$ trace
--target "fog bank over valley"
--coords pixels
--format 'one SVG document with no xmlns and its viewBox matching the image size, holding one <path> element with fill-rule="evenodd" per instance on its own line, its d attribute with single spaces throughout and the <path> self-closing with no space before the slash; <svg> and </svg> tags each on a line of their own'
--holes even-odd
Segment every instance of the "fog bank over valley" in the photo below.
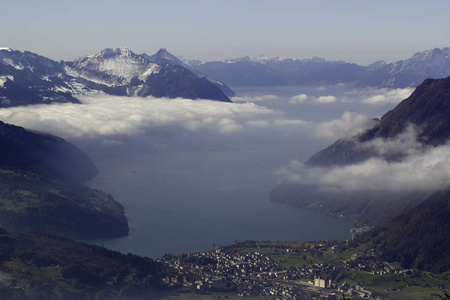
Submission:
<svg viewBox="0 0 450 300">
<path fill-rule="evenodd" d="M 445 149 L 418 149 L 403 162 L 389 162 L 373 159 L 358 165 L 336 168 L 304 168 L 303 163 L 314 153 L 340 138 L 349 138 L 373 126 L 377 122 L 373 117 L 380 117 L 411 93 L 411 89 L 400 90 L 376 89 L 348 90 L 344 85 L 324 88 L 238 88 L 232 103 L 199 100 L 122 97 L 99 94 L 78 97 L 82 104 L 65 104 L 41 105 L 0 109 L 0 118 L 5 122 L 61 136 L 76 144 L 93 159 L 100 171 L 100 175 L 90 182 L 90 186 L 107 191 L 125 206 L 131 229 L 129 237 L 112 240 L 91 241 L 110 248 L 155 257 L 168 252 L 191 252 L 209 249 L 214 245 L 231 244 L 235 239 L 278 240 L 297 240 L 342 239 L 348 238 L 350 223 L 343 219 L 334 219 L 315 212 L 307 212 L 269 201 L 269 192 L 279 183 L 286 180 L 320 184 L 326 189 L 395 188 L 407 185 L 408 180 L 417 180 L 423 188 L 437 182 L 434 178 L 440 178 L 440 183 L 447 181 Z M 394 143 L 407 144 L 404 149 L 410 149 L 415 140 L 413 131 L 411 137 L 398 141 L 375 141 L 369 146 L 382 151 Z M 425 152 L 431 158 L 422 158 L 416 154 Z M 366 101 L 366 99 L 390 99 L 386 101 Z M 423 169 L 421 173 L 413 171 L 416 166 Z M 425 176 L 431 180 L 420 181 Z"/>
<path fill-rule="evenodd" d="M 375 159 L 356 165 L 327 169 L 305 169 L 302 165 L 311 155 L 332 142 L 342 138 L 349 138 L 374 126 L 377 122 L 373 117 L 379 117 L 411 94 L 413 89 L 370 89 L 348 90 L 344 85 L 331 87 L 291 88 L 238 88 L 232 103 L 201 100 L 129 97 L 123 97 L 101 94 L 80 96 L 81 105 L 69 104 L 40 105 L 0 109 L 0 120 L 34 130 L 51 133 L 72 141 L 96 160 L 106 157 L 157 152 L 216 150 L 224 151 L 240 149 L 263 149 L 270 153 L 261 163 L 269 164 L 271 160 L 280 165 L 272 171 L 282 180 L 300 180 L 330 184 L 337 188 L 364 187 L 378 188 L 385 183 L 391 185 L 400 180 L 398 172 L 400 168 L 406 172 L 421 168 L 421 172 L 413 172 L 422 187 L 427 182 L 436 182 L 423 172 L 443 172 L 438 167 L 448 159 L 441 155 L 430 162 L 426 154 L 434 155 L 440 148 L 427 151 L 424 158 L 420 158 L 424 151 L 416 141 L 413 127 L 395 140 L 385 141 L 380 139 L 361 145 L 380 151 L 413 151 L 405 162 L 389 163 Z M 393 181 L 388 179 L 388 173 L 399 178 Z M 385 180 L 373 180 L 377 173 Z M 411 176 L 402 177 L 405 181 L 412 180 Z M 350 176 L 356 176 L 359 180 L 350 180 Z"/>
</svg>

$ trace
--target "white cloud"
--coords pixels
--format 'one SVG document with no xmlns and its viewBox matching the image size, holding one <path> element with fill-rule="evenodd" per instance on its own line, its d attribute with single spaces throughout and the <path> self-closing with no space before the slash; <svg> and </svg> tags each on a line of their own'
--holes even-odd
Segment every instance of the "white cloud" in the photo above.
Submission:
<svg viewBox="0 0 450 300">
<path fill-rule="evenodd" d="M 165 99 L 129 97 L 116 97 L 104 95 L 98 96 L 85 96 L 79 97 L 83 104 L 60 104 L 19 107 L 0 109 L 0 119 L 5 122 L 66 137 L 84 137 L 107 136 L 130 134 L 142 134 L 150 128 L 165 126 L 179 126 L 189 131 L 208 130 L 214 130 L 220 133 L 234 132 L 242 129 L 247 120 L 258 119 L 262 116 L 271 118 L 278 117 L 281 113 L 250 103 L 243 103 L 239 104 L 205 100 Z"/>
<path fill-rule="evenodd" d="M 269 127 L 271 125 L 267 120 L 263 120 L 259 119 L 257 120 L 251 120 L 246 122 L 247 127 L 248 126 L 255 127 L 261 127 L 261 128 L 265 127 Z"/>
<path fill-rule="evenodd" d="M 348 112 L 344 112 L 340 119 L 320 123 L 316 125 L 315 134 L 317 137 L 330 139 L 332 140 L 336 140 L 340 138 L 350 138 L 355 135 L 361 133 L 375 125 L 376 121 L 373 120 L 364 115 Z"/>
<path fill-rule="evenodd" d="M 236 103 L 241 102 L 251 102 L 251 103 L 255 102 L 268 101 L 272 100 L 276 100 L 280 99 L 278 96 L 270 94 L 266 94 L 268 95 L 252 96 L 240 96 L 232 97 L 231 100 Z"/>
<path fill-rule="evenodd" d="M 396 138 L 391 138 L 385 139 L 381 138 L 377 138 L 359 145 L 361 148 L 373 150 L 377 155 L 385 157 L 388 156 L 405 156 L 416 155 L 420 154 L 424 151 L 426 147 L 424 144 L 417 142 L 417 137 L 420 132 L 419 127 L 411 125 L 406 128 L 404 132 L 400 133 Z"/>
<path fill-rule="evenodd" d="M 316 104 L 327 104 L 334 103 L 338 100 L 337 99 L 335 96 L 329 95 L 327 96 L 321 96 L 317 98 L 316 98 L 312 101 Z"/>
<path fill-rule="evenodd" d="M 396 139 L 383 140 L 379 139 L 375 142 L 370 142 L 362 147 L 370 147 L 385 154 L 395 148 L 397 153 L 401 153 L 407 156 L 401 161 L 389 162 L 381 158 L 372 158 L 360 163 L 342 166 L 325 168 L 321 167 L 308 167 L 296 161 L 292 162 L 278 173 L 283 176 L 287 182 L 311 185 L 317 185 L 326 190 L 343 191 L 372 190 L 401 191 L 420 191 L 435 190 L 450 185 L 450 144 L 432 148 L 425 148 L 416 141 L 414 131 L 410 129 Z M 414 150 L 408 149 L 410 147 Z"/>
<path fill-rule="evenodd" d="M 367 95 L 360 101 L 365 104 L 378 105 L 384 105 L 391 104 L 395 105 L 399 103 L 410 96 L 414 90 L 413 88 L 397 89 L 384 89 L 374 90 L 370 90 L 371 95 Z"/>
<path fill-rule="evenodd" d="M 309 122 L 301 120 L 297 120 L 279 119 L 275 119 L 273 122 L 274 125 L 277 126 L 289 126 L 304 125 L 308 125 L 309 123 Z"/>
<path fill-rule="evenodd" d="M 304 103 L 308 98 L 308 97 L 305 93 L 293 96 L 289 99 L 289 103 L 291 104 Z"/>
<path fill-rule="evenodd" d="M 81 104 L 59 104 L 18 107 L 0 109 L 0 120 L 9 123 L 40 131 L 47 132 L 66 138 L 80 138 L 101 136 L 112 141 L 114 136 L 125 135 L 139 135 L 158 128 L 179 128 L 188 132 L 206 131 L 227 134 L 241 131 L 250 128 L 293 125 L 301 126 L 307 123 L 300 120 L 283 120 L 281 112 L 251 103 L 229 103 L 205 100 L 170 99 L 130 97 L 122 97 L 102 95 L 80 97 Z"/>
<path fill-rule="evenodd" d="M 244 127 L 233 120 L 229 118 L 224 118 L 220 120 L 219 120 L 218 124 L 220 133 L 229 133 L 238 131 L 242 129 Z"/>
</svg>

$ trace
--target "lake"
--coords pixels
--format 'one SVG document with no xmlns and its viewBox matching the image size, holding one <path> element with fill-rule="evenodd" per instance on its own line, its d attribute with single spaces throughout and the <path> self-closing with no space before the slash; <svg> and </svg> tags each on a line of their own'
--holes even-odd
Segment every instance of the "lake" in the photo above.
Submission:
<svg viewBox="0 0 450 300">
<path fill-rule="evenodd" d="M 134 139 L 125 139 L 120 145 L 125 151 L 112 154 L 106 158 L 100 154 L 91 153 L 101 174 L 89 182 L 90 186 L 109 192 L 124 205 L 131 229 L 129 236 L 116 239 L 88 241 L 112 249 L 156 258 L 167 253 L 195 252 L 213 249 L 218 246 L 232 244 L 236 240 L 307 241 L 350 239 L 351 222 L 347 219 L 328 216 L 321 213 L 269 202 L 269 193 L 283 179 L 277 172 L 294 159 L 302 162 L 333 141 L 314 138 L 314 123 L 338 119 L 345 110 L 379 117 L 388 107 L 372 106 L 361 103 L 354 99 L 362 96 L 339 87 L 332 89 L 239 89 L 238 94 L 249 98 L 267 95 L 277 95 L 256 98 L 255 104 L 281 113 L 275 116 L 286 120 L 304 120 L 306 123 L 295 123 L 291 126 L 248 126 L 244 119 L 241 123 L 242 130 L 225 134 L 204 130 L 169 129 L 159 128 L 157 132 L 146 133 Z M 309 98 L 336 94 L 337 102 L 319 106 L 312 101 L 295 105 L 289 102 L 292 96 L 307 92 Z M 257 124 L 265 124 L 259 120 Z"/>
<path fill-rule="evenodd" d="M 351 222 L 345 219 L 328 216 L 315 212 L 270 202 L 268 196 L 280 179 L 274 172 L 284 159 L 277 161 L 267 159 L 272 153 L 266 149 L 251 149 L 249 150 L 213 151 L 166 152 L 106 159 L 96 162 L 101 174 L 90 182 L 90 186 L 109 192 L 125 206 L 131 229 L 129 236 L 116 239 L 89 241 L 125 253 L 129 252 L 155 258 L 167 253 L 193 252 L 209 250 L 216 246 L 231 244 L 236 240 L 312 241 L 317 240 L 350 239 Z"/>
</svg>

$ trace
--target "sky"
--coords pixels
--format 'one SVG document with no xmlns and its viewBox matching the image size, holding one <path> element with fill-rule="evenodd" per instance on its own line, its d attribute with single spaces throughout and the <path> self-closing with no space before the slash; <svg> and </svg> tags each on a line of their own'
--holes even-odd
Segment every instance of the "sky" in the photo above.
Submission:
<svg viewBox="0 0 450 300">
<path fill-rule="evenodd" d="M 206 61 L 228 59 L 251 55 L 259 55 L 304 58 L 316 56 L 331 60 L 340 60 L 365 65 L 381 60 L 391 62 L 409 58 L 418 51 L 449 46 L 450 34 L 450 0 L 418 1 L 381 0 L 375 1 L 346 1 L 324 0 L 298 1 L 288 0 L 271 1 L 265 0 L 188 0 L 145 1 L 141 0 L 39 0 L 2 0 L 0 15 L 0 25 L 2 29 L 0 47 L 31 51 L 55 60 L 72 60 L 82 56 L 93 54 L 107 47 L 129 47 L 133 52 L 153 54 L 163 47 L 175 55 Z"/>
</svg>

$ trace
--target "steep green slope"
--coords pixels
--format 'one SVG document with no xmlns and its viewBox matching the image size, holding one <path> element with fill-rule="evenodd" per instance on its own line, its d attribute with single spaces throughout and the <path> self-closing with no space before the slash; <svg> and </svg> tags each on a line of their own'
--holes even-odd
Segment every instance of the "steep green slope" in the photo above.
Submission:
<svg viewBox="0 0 450 300">
<path fill-rule="evenodd" d="M 44 234 L 15 232 L 0 229 L 0 299 L 5 300 L 15 299 L 28 300 L 68 300 L 83 299 L 110 300 L 120 296 L 120 299 L 129 299 L 133 296 L 145 295 L 145 299 L 156 299 L 164 289 L 160 284 L 163 271 L 159 265 L 151 259 L 130 254 L 126 255 L 100 247 L 74 242 L 67 239 L 48 236 Z"/>
<path fill-rule="evenodd" d="M 123 206 L 113 199 L 112 196 L 100 191 L 89 188 L 75 182 L 54 176 L 44 175 L 18 169 L 0 169 L 0 223 L 2 227 L 18 230 L 43 232 L 77 239 L 106 238 L 124 236 L 128 234 L 128 225 Z"/>
<path fill-rule="evenodd" d="M 449 253 L 450 245 L 450 190 L 436 192 L 423 202 L 409 211 L 399 216 L 387 225 L 375 229 L 360 238 L 363 242 L 371 241 L 375 248 L 385 260 L 393 262 L 396 261 L 401 263 L 404 268 L 414 268 L 437 273 L 445 272 L 450 270 L 450 257 Z"/>
<path fill-rule="evenodd" d="M 28 231 L 37 231 L 74 238 L 106 238 L 123 236 L 128 234 L 128 224 L 124 212 L 124 208 L 108 194 L 88 188 L 79 183 L 95 176 L 98 172 L 95 166 L 89 158 L 75 146 L 60 138 L 51 135 L 35 133 L 20 127 L 6 124 L 0 121 L 0 225 L 5 228 Z"/>
</svg>

